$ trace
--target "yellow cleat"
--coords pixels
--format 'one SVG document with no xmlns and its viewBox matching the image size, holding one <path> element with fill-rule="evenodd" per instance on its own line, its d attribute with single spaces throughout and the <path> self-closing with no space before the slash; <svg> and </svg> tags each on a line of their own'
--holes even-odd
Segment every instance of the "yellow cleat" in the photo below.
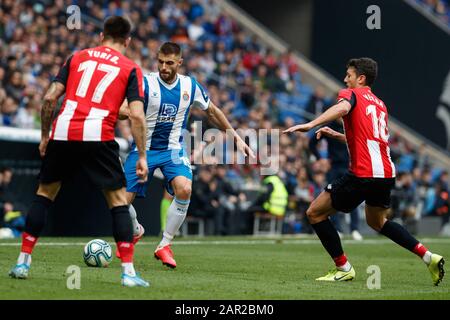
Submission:
<svg viewBox="0 0 450 320">
<path fill-rule="evenodd" d="M 338 270 L 337 268 L 332 270 L 325 275 L 314 280 L 318 281 L 350 281 L 354 279 L 356 274 L 354 269 L 352 265 L 350 270 L 346 272 L 344 271 Z"/>
<path fill-rule="evenodd" d="M 430 271 L 433 283 L 436 287 L 441 282 L 443 278 L 445 273 L 444 268 L 444 264 L 445 262 L 443 257 L 439 255 L 435 254 L 431 254 L 431 261 L 429 265 L 428 266 L 429 271 Z"/>
</svg>

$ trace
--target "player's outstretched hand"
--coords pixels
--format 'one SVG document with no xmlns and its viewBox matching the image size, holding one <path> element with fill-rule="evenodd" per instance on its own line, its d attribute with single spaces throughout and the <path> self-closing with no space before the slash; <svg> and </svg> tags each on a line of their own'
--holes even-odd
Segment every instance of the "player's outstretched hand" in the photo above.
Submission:
<svg viewBox="0 0 450 320">
<path fill-rule="evenodd" d="M 138 181 L 139 183 L 143 183 L 147 181 L 148 175 L 148 167 L 147 162 L 145 158 L 139 158 L 137 162 L 136 163 L 136 173 L 139 179 Z"/>
<path fill-rule="evenodd" d="M 255 159 L 255 155 L 253 151 L 244 141 L 239 139 L 237 142 L 237 149 L 241 152 L 246 156 L 248 156 L 254 159 Z"/>
<path fill-rule="evenodd" d="M 46 150 L 49 140 L 49 138 L 42 138 L 40 143 L 39 148 L 40 156 L 43 158 L 45 156 Z"/>
<path fill-rule="evenodd" d="M 323 136 L 334 138 L 337 138 L 339 135 L 340 134 L 336 131 L 326 126 L 319 129 L 315 132 L 316 134 L 316 138 L 319 139 Z"/>
<path fill-rule="evenodd" d="M 298 131 L 302 132 L 306 132 L 312 129 L 311 125 L 308 123 L 304 123 L 306 124 L 302 124 L 291 127 L 283 131 L 283 133 L 290 133 Z"/>
</svg>

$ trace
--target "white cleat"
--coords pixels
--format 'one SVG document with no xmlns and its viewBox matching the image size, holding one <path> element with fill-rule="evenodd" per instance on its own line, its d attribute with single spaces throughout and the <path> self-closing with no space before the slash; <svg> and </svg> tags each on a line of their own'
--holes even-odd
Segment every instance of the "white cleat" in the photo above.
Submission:
<svg viewBox="0 0 450 320">
<path fill-rule="evenodd" d="M 149 283 L 141 278 L 137 275 L 133 277 L 126 274 L 122 274 L 121 278 L 121 282 L 123 286 L 130 287 L 139 287 L 137 286 L 145 287 L 149 287 L 150 285 Z"/>
<path fill-rule="evenodd" d="M 364 240 L 363 239 L 363 237 L 358 230 L 354 230 L 354 232 L 353 230 L 351 234 L 353 239 L 353 240 L 360 241 Z"/>
<path fill-rule="evenodd" d="M 19 279 L 26 279 L 28 278 L 28 274 L 30 267 L 26 264 L 18 264 L 9 272 L 9 276 L 12 278 Z"/>
</svg>

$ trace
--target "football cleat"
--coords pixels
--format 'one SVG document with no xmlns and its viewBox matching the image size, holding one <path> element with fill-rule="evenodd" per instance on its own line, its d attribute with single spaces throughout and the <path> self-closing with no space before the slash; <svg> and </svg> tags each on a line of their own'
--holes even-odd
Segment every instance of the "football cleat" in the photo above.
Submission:
<svg viewBox="0 0 450 320">
<path fill-rule="evenodd" d="M 30 267 L 26 264 L 18 264 L 9 272 L 9 276 L 12 278 L 19 279 L 26 279 L 28 278 L 28 274 Z"/>
<path fill-rule="evenodd" d="M 354 232 L 353 230 L 351 234 L 353 239 L 353 240 L 360 241 L 364 240 L 363 239 L 363 237 L 358 230 L 354 230 Z"/>
<path fill-rule="evenodd" d="M 163 247 L 159 247 L 155 250 L 154 255 L 154 256 L 157 260 L 161 260 L 163 264 L 171 268 L 176 268 L 176 262 L 174 259 L 174 255 L 171 249 L 171 245 L 170 244 Z"/>
<path fill-rule="evenodd" d="M 134 236 L 133 235 L 133 239 L 132 243 L 135 245 L 143 236 L 145 232 L 145 230 L 143 226 L 139 224 L 139 227 L 140 231 L 138 235 Z M 119 251 L 117 247 L 116 252 L 116 257 L 120 259 L 121 256 Z"/>
<path fill-rule="evenodd" d="M 443 257 L 439 255 L 435 254 L 431 254 L 431 261 L 429 265 L 428 266 L 429 271 L 430 271 L 433 283 L 436 287 L 441 282 L 443 278 L 445 273 L 444 269 L 444 265 L 445 261 Z"/>
<path fill-rule="evenodd" d="M 350 270 L 346 272 L 347 271 L 342 271 L 337 269 L 337 268 L 330 271 L 324 276 L 316 279 L 314 280 L 321 281 L 350 281 L 354 279 L 356 274 L 354 269 L 352 265 Z"/>
<path fill-rule="evenodd" d="M 146 281 L 139 277 L 141 276 L 137 275 L 133 277 L 123 273 L 121 277 L 121 284 L 126 287 L 148 287 L 150 286 L 149 282 Z"/>
</svg>

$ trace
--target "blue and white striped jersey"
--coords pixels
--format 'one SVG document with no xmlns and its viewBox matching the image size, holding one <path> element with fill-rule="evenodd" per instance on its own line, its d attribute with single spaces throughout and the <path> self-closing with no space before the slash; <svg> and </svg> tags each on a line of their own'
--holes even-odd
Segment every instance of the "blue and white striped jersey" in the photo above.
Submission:
<svg viewBox="0 0 450 320">
<path fill-rule="evenodd" d="M 183 139 L 182 132 L 186 127 L 189 111 L 191 106 L 197 106 L 204 110 L 208 109 L 210 100 L 205 90 L 194 78 L 178 74 L 175 82 L 169 85 L 160 78 L 158 72 L 154 72 L 144 75 L 144 110 L 146 115 L 147 131 L 147 135 L 146 150 L 165 150 L 182 149 L 183 145 Z"/>
</svg>

